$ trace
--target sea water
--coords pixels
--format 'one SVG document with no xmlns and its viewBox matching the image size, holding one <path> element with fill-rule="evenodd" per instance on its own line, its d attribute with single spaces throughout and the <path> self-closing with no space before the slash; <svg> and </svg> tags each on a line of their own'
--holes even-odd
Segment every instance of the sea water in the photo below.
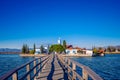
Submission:
<svg viewBox="0 0 120 80">
<path fill-rule="evenodd" d="M 73 57 L 72 59 L 78 62 L 87 66 L 88 66 L 99 75 L 105 80 L 120 80 L 120 54 L 107 54 L 103 57 L 99 57 L 101 56 L 95 57 Z"/>
</svg>

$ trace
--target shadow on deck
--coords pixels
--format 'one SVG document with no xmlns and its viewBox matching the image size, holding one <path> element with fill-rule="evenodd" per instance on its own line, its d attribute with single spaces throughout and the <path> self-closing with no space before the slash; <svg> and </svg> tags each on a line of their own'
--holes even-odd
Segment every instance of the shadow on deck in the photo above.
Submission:
<svg viewBox="0 0 120 80">
<path fill-rule="evenodd" d="M 59 61 L 58 63 L 58 60 L 56 56 L 57 55 L 52 55 L 52 59 L 51 57 L 50 62 L 49 60 L 45 67 L 42 71 L 42 73 L 41 71 L 39 76 L 37 76 L 36 80 L 68 80 L 67 72 L 66 74 L 65 71 L 62 67 L 60 63 Z"/>
</svg>

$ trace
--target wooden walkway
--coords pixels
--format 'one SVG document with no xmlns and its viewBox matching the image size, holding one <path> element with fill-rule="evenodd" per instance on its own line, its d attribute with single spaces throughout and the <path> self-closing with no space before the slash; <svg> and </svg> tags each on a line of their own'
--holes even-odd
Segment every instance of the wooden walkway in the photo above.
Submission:
<svg viewBox="0 0 120 80">
<path fill-rule="evenodd" d="M 21 67 L 18 67 L 8 72 L 2 76 L 1 75 L 0 80 L 89 80 L 90 77 L 90 80 L 103 80 L 102 78 L 88 67 L 77 62 L 67 57 L 64 57 L 60 54 L 51 54 L 49 55 L 48 55 L 44 57 L 40 57 L 33 60 L 20 66 Z M 18 73 L 22 70 L 24 70 L 25 71 L 23 75 L 21 77 L 21 73 Z M 31 66 L 32 65 L 34 66 Z"/>
<path fill-rule="evenodd" d="M 55 55 L 51 55 L 50 59 L 49 60 L 42 70 L 39 74 L 40 75 L 36 77 L 36 80 L 68 80 L 67 75 L 63 69 L 58 61 L 57 56 Z"/>
</svg>

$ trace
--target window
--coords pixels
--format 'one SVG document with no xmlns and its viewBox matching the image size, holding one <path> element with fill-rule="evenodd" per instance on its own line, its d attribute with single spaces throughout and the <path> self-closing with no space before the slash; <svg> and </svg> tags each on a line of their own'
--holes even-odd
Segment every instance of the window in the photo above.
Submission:
<svg viewBox="0 0 120 80">
<path fill-rule="evenodd" d="M 76 51 L 73 51 L 73 53 L 76 53 Z"/>
<path fill-rule="evenodd" d="M 65 52 L 68 54 L 71 52 L 69 51 Z"/>
</svg>

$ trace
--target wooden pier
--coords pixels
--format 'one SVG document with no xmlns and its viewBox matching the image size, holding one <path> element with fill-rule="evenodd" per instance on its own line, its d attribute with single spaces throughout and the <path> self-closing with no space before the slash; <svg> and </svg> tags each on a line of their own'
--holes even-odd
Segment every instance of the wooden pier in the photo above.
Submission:
<svg viewBox="0 0 120 80">
<path fill-rule="evenodd" d="M 68 77 L 66 75 L 64 78 L 64 72 L 58 61 L 56 56 L 51 56 L 50 60 L 48 61 L 44 67 L 41 72 L 37 77 L 36 80 L 63 80 Z"/>
<path fill-rule="evenodd" d="M 48 55 L 44 57 L 37 58 L 21 66 L 10 71 L 4 75 L 0 77 L 0 80 L 10 80 L 8 79 L 17 80 L 88 80 L 88 78 L 91 78 L 93 80 L 103 80 L 103 79 L 88 67 L 81 64 L 70 59 L 59 54 L 52 54 Z M 79 70 L 80 69 L 82 70 Z M 21 72 L 23 73 L 20 73 Z"/>
</svg>

